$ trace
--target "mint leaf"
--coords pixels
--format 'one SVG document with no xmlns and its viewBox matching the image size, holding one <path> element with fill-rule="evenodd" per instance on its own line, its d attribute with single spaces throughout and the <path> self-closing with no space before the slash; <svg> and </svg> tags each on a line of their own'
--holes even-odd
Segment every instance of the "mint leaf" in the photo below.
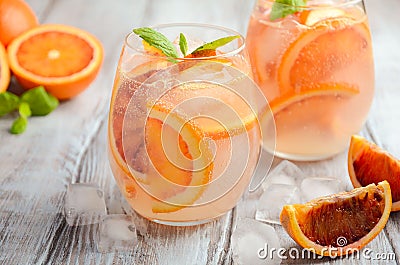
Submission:
<svg viewBox="0 0 400 265">
<path fill-rule="evenodd" d="M 10 132 L 13 134 L 19 134 L 23 133 L 26 129 L 28 121 L 26 117 L 20 116 L 13 122 Z"/>
<path fill-rule="evenodd" d="M 192 53 L 204 50 L 215 50 L 219 47 L 223 46 L 232 41 L 241 37 L 238 35 L 234 35 L 236 36 L 230 36 L 218 39 L 208 43 L 204 44 L 193 51 Z"/>
<path fill-rule="evenodd" d="M 302 7 L 306 6 L 307 0 L 275 0 L 275 1 L 272 6 L 270 17 L 270 20 L 273 21 L 277 19 L 286 17 L 286 16 L 297 12 L 301 9 L 299 8 Z"/>
<path fill-rule="evenodd" d="M 19 105 L 19 113 L 21 117 L 23 117 L 27 118 L 31 116 L 32 114 L 31 110 L 28 104 L 29 103 L 23 102 Z"/>
<path fill-rule="evenodd" d="M 149 45 L 154 47 L 160 50 L 168 57 L 177 58 L 178 54 L 175 47 L 171 41 L 166 37 L 162 34 L 158 32 L 151 28 L 145 27 L 141 28 L 137 28 L 132 31 L 149 44 Z"/>
<path fill-rule="evenodd" d="M 184 57 L 185 56 L 187 55 L 188 47 L 187 41 L 186 38 L 183 33 L 180 33 L 179 43 L 180 49 Z"/>
<path fill-rule="evenodd" d="M 5 91 L 7 92 L 0 93 L 0 117 L 13 111 L 17 109 L 19 104 L 19 97 L 12 93 Z"/>
<path fill-rule="evenodd" d="M 46 92 L 43 86 L 39 86 L 39 87 L 34 88 L 27 91 L 23 94 L 22 93 L 21 99 L 20 97 L 21 102 L 25 102 L 29 105 L 31 112 L 32 116 L 43 116 L 48 114 L 54 110 L 59 104 L 59 103 L 58 99 L 51 95 Z"/>
</svg>

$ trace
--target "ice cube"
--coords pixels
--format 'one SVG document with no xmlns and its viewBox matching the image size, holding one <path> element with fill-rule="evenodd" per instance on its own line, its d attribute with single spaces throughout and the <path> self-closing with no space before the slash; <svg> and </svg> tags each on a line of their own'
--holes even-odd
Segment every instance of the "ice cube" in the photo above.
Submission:
<svg viewBox="0 0 400 265">
<path fill-rule="evenodd" d="M 137 244 L 137 235 L 135 226 L 133 220 L 132 216 L 123 214 L 112 214 L 104 217 L 101 221 L 99 226 L 98 237 L 96 242 L 97 244 L 98 251 L 103 253 L 112 252 L 116 250 L 121 251 L 132 251 Z"/>
<path fill-rule="evenodd" d="M 255 218 L 260 221 L 277 224 L 280 224 L 280 214 L 284 205 L 289 204 L 297 203 L 301 203 L 301 198 L 300 193 L 298 187 L 293 185 L 279 184 L 271 184 L 263 193 L 260 198 L 257 202 L 256 207 L 256 213 Z"/>
<path fill-rule="evenodd" d="M 231 236 L 232 250 L 233 258 L 236 264 L 242 265 L 253 264 L 251 265 L 266 264 L 280 264 L 281 259 L 277 254 L 278 250 L 281 248 L 279 240 L 274 228 L 271 226 L 246 217 L 245 219 L 239 219 L 237 226 Z"/>
<path fill-rule="evenodd" d="M 97 185 L 88 183 L 75 183 L 69 185 L 67 189 L 64 206 L 64 215 L 66 220 L 69 225 L 74 226 L 91 224 L 98 223 L 102 217 L 102 216 L 106 215 L 106 206 L 104 197 L 104 193 Z"/>
<path fill-rule="evenodd" d="M 300 168 L 298 167 L 293 163 L 287 160 L 284 160 L 278 164 L 267 176 L 265 180 L 262 185 L 263 190 L 267 190 L 270 185 L 275 184 L 282 184 L 300 186 L 300 184 L 303 178 L 304 178 L 304 174 Z"/>
<path fill-rule="evenodd" d="M 317 177 L 311 177 L 309 178 L 305 178 L 302 182 L 300 188 L 302 196 L 306 202 L 316 198 L 337 193 L 345 190 L 340 180 L 334 178 L 322 177 L 321 178 Z"/>
</svg>

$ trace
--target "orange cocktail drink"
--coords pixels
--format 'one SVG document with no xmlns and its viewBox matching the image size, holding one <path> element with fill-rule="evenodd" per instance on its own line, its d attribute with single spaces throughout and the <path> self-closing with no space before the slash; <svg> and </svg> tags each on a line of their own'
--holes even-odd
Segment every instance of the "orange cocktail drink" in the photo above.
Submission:
<svg viewBox="0 0 400 265">
<path fill-rule="evenodd" d="M 248 186 L 257 164 L 261 145 L 261 133 L 257 114 L 268 106 L 266 102 L 260 101 L 256 85 L 248 76 L 250 70 L 247 51 L 244 46 L 244 38 L 227 29 L 205 25 L 175 24 L 139 29 L 127 36 L 118 66 L 111 100 L 108 131 L 110 165 L 120 190 L 128 202 L 137 213 L 155 222 L 172 225 L 190 225 L 208 221 L 225 213 L 234 207 Z M 161 32 L 163 36 L 157 34 L 155 30 Z"/>
<path fill-rule="evenodd" d="M 247 42 L 255 80 L 269 101 L 275 119 L 277 132 L 276 145 L 276 154 L 285 158 L 299 160 L 316 160 L 329 157 L 342 151 L 348 146 L 351 135 L 357 133 L 362 127 L 366 119 L 374 94 L 374 71 L 371 36 L 363 1 L 359 0 L 310 1 L 296 0 L 300 6 L 281 4 L 286 1 L 258 0 L 251 17 L 247 35 Z"/>
</svg>

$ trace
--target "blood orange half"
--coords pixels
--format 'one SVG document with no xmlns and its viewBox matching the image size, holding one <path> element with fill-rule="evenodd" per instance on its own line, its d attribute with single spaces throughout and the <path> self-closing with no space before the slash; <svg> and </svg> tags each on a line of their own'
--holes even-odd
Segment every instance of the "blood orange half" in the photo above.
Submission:
<svg viewBox="0 0 400 265">
<path fill-rule="evenodd" d="M 29 30 L 15 38 L 8 47 L 8 51 L 10 67 L 15 76 L 24 88 L 29 89 L 41 85 L 45 86 L 46 90 L 61 100 L 70 98 L 75 96 L 87 88 L 97 75 L 103 60 L 103 49 L 99 40 L 88 32 L 71 26 L 52 24 L 38 26 Z"/>
</svg>

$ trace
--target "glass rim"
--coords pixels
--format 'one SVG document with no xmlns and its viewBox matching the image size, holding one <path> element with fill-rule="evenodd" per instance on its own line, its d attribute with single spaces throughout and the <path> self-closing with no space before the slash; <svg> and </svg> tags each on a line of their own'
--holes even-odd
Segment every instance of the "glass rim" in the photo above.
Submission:
<svg viewBox="0 0 400 265">
<path fill-rule="evenodd" d="M 343 7 L 360 3 L 364 3 L 364 0 L 348 0 L 344 1 L 334 1 L 330 3 L 326 3 L 325 5 L 309 5 L 308 2 L 304 5 L 297 6 L 289 4 L 283 3 L 277 3 L 280 5 L 290 7 L 296 7 L 304 9 L 327 9 L 332 8 Z M 264 2 L 268 2 L 273 3 L 276 1 L 274 0 L 257 0 L 257 3 Z"/>
<path fill-rule="evenodd" d="M 135 51 L 148 57 L 160 58 L 172 60 L 183 61 L 202 60 L 229 57 L 238 54 L 244 50 L 246 46 L 245 43 L 245 39 L 243 35 L 237 31 L 226 27 L 212 24 L 202 23 L 163 23 L 161 24 L 156 24 L 148 27 L 155 29 L 163 28 L 184 27 L 207 28 L 221 31 L 229 33 L 233 35 L 237 35 L 239 36 L 238 40 L 240 40 L 239 47 L 233 49 L 228 51 L 228 52 L 211 56 L 198 57 L 194 58 L 188 58 L 180 57 L 176 58 L 164 55 L 158 55 L 146 53 L 143 49 L 140 49 L 131 43 L 130 44 L 129 40 L 132 36 L 135 38 L 142 39 L 133 32 L 131 32 L 125 36 L 124 41 L 124 45 L 129 48 Z"/>
</svg>

